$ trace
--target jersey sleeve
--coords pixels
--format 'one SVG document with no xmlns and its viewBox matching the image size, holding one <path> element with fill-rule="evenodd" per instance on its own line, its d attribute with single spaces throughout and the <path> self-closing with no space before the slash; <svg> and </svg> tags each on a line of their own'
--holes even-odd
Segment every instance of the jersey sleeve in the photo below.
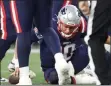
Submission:
<svg viewBox="0 0 111 86">
<path fill-rule="evenodd" d="M 82 17 L 81 18 L 80 32 L 82 33 L 86 33 L 87 31 L 87 24 L 86 20 Z"/>
<path fill-rule="evenodd" d="M 81 18 L 81 23 L 80 28 L 81 38 L 84 38 L 86 36 L 87 30 L 87 24 L 86 20 L 82 17 Z"/>
</svg>

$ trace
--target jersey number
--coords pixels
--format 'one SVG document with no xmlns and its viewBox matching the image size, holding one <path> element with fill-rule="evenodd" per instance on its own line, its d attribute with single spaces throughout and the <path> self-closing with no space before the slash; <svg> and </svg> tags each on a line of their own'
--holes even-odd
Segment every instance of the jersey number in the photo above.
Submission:
<svg viewBox="0 0 111 86">
<path fill-rule="evenodd" d="M 73 52 L 75 49 L 75 44 L 69 44 L 71 45 L 67 45 L 63 48 L 64 50 L 63 49 L 64 58 L 67 60 L 69 60 L 72 56 L 74 52 Z"/>
</svg>

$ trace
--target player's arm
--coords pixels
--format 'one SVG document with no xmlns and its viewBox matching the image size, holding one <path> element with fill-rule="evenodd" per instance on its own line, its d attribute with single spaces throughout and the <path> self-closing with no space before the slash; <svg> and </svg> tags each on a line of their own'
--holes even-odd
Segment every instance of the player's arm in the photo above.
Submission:
<svg viewBox="0 0 111 86">
<path fill-rule="evenodd" d="M 89 2 L 87 0 L 83 1 L 84 0 L 78 0 L 78 5 L 83 14 L 87 16 L 90 14 Z"/>
<path fill-rule="evenodd" d="M 111 36 L 108 36 L 107 41 L 106 39 L 106 44 L 110 44 L 111 42 Z"/>
<path fill-rule="evenodd" d="M 81 17 L 81 25 L 80 26 L 81 38 L 84 38 L 86 36 L 87 28 L 87 21 L 83 18 L 85 17 Z"/>
</svg>

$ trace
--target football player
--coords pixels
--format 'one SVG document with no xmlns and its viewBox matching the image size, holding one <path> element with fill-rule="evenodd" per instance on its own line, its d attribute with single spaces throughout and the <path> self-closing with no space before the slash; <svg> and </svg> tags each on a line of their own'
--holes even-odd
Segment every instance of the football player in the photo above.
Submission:
<svg viewBox="0 0 111 86">
<path fill-rule="evenodd" d="M 71 74 L 69 72 L 69 75 L 73 76 L 75 75 L 75 80 L 77 84 L 89 84 L 96 83 L 96 79 L 95 78 L 90 76 L 90 75 L 85 74 L 81 75 L 76 75 L 77 74 L 81 71 L 88 65 L 89 61 L 87 50 L 87 46 L 84 42 L 83 40 L 86 30 L 86 22 L 84 18 L 81 15 L 78 9 L 73 5 L 65 5 L 67 6 L 63 6 L 60 10 L 57 17 L 58 19 L 57 21 L 53 21 L 52 25 L 54 26 L 54 30 L 56 31 L 59 36 L 61 45 L 61 50 L 64 55 L 64 57 L 69 64 L 72 63 L 74 72 L 75 73 Z M 44 73 L 44 77 L 46 81 L 52 84 L 58 84 L 58 82 L 59 78 L 64 78 L 65 74 L 58 77 L 59 74 L 57 72 L 55 64 L 55 61 L 53 57 L 54 57 L 52 53 L 47 46 L 43 40 L 40 44 L 40 50 L 41 66 Z M 71 85 L 71 79 L 73 83 L 74 82 L 74 78 L 69 78 L 70 83 Z M 58 66 L 61 66 L 62 62 L 61 64 Z M 69 66 L 70 68 L 70 65 Z"/>
</svg>

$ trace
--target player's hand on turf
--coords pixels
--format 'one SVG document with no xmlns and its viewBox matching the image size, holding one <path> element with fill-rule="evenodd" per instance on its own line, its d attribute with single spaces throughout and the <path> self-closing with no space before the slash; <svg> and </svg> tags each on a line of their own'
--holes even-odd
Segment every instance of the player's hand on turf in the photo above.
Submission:
<svg viewBox="0 0 111 86">
<path fill-rule="evenodd" d="M 55 66 L 55 68 L 57 72 L 59 80 L 58 82 L 60 86 L 61 85 L 70 84 L 71 83 L 71 79 L 69 75 L 69 68 L 68 64 L 64 58 L 61 58 L 57 57 L 60 59 L 56 59 Z"/>
<path fill-rule="evenodd" d="M 17 67 L 13 73 L 10 75 L 16 75 L 14 76 L 19 77 L 19 67 Z"/>
</svg>

